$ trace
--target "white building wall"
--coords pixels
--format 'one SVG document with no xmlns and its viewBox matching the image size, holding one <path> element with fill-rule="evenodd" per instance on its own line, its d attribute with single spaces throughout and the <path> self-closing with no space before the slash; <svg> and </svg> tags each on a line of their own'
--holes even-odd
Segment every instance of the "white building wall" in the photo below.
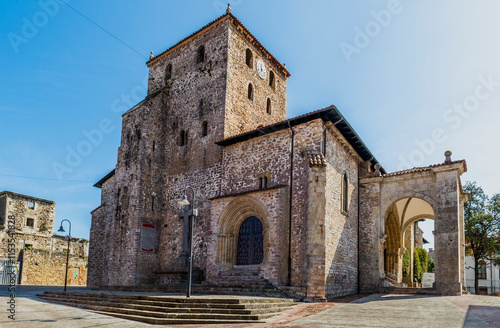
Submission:
<svg viewBox="0 0 500 328">
<path fill-rule="evenodd" d="M 488 295 L 495 291 L 500 292 L 500 267 L 492 265 L 489 260 L 485 260 L 486 264 L 486 279 L 478 279 L 479 288 L 487 290 Z M 466 287 L 469 292 L 475 294 L 474 285 L 474 258 L 471 256 L 467 256 L 465 259 L 465 269 L 466 267 L 465 275 Z"/>
</svg>

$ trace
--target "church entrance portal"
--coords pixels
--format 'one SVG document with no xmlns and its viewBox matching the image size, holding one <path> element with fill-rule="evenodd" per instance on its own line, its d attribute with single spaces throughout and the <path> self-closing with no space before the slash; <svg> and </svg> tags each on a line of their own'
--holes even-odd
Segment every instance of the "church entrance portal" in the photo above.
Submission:
<svg viewBox="0 0 500 328">
<path fill-rule="evenodd" d="M 250 217 L 242 223 L 239 230 L 237 250 L 237 265 L 250 265 L 263 263 L 263 226 L 261 221 L 256 217 Z"/>
</svg>

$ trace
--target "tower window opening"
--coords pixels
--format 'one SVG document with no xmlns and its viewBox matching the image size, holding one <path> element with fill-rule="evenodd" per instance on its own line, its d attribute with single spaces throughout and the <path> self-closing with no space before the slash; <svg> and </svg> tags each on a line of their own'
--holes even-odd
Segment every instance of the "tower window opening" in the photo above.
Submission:
<svg viewBox="0 0 500 328">
<path fill-rule="evenodd" d="M 246 64 L 249 68 L 253 68 L 253 55 L 250 49 L 247 48 L 246 51 Z"/>
<path fill-rule="evenodd" d="M 197 55 L 197 63 L 200 63 L 205 61 L 205 49 L 204 45 L 202 45 L 198 48 Z"/>
<path fill-rule="evenodd" d="M 253 87 L 251 83 L 248 86 L 248 99 L 253 100 Z"/>
<path fill-rule="evenodd" d="M 183 146 L 187 145 L 188 141 L 188 136 L 187 131 L 181 130 L 180 133 L 180 137 L 179 135 L 180 140 L 179 144 L 181 145 L 179 146 Z"/>
<path fill-rule="evenodd" d="M 168 64 L 166 68 L 165 75 L 165 81 L 169 80 L 170 78 L 171 80 L 172 74 L 172 65 L 170 64 Z"/>
<path fill-rule="evenodd" d="M 342 181 L 341 204 L 341 212 L 345 214 L 347 213 L 348 209 L 348 178 L 346 172 L 343 176 Z"/>
<path fill-rule="evenodd" d="M 206 121 L 205 120 L 202 124 L 202 137 L 204 137 L 208 135 L 208 122 Z"/>
<path fill-rule="evenodd" d="M 275 79 L 274 72 L 272 71 L 270 71 L 269 76 L 269 86 L 274 89 L 275 87 Z"/>
<path fill-rule="evenodd" d="M 271 101 L 268 97 L 267 102 L 266 110 L 267 114 L 271 114 Z"/>
</svg>

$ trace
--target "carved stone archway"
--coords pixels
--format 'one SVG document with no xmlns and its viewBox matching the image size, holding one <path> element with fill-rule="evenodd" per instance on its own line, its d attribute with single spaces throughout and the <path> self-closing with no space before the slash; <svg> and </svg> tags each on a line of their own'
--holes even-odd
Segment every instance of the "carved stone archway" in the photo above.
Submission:
<svg viewBox="0 0 500 328">
<path fill-rule="evenodd" d="M 270 242 L 269 237 L 269 214 L 267 210 L 260 200 L 250 196 L 239 196 L 230 202 L 223 211 L 218 221 L 219 231 L 217 238 L 217 251 L 216 264 L 229 268 L 236 264 L 237 250 L 238 235 L 241 224 L 247 219 L 251 217 L 256 217 L 262 222 L 263 228 L 263 243 L 264 251 L 262 264 L 267 263 Z"/>
</svg>

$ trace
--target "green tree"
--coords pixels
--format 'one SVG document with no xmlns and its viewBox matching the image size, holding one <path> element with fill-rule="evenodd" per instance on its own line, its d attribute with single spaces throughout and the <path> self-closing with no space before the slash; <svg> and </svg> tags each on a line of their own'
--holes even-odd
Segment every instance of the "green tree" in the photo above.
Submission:
<svg viewBox="0 0 500 328">
<path fill-rule="evenodd" d="M 403 255 L 402 264 L 402 268 L 403 276 L 406 277 L 410 274 L 410 264 L 411 266 L 410 255 L 408 249 L 405 249 L 405 251 Z"/>
<path fill-rule="evenodd" d="M 414 251 L 414 272 L 416 279 L 417 277 L 418 282 L 421 282 L 423 275 L 423 273 L 428 272 L 428 254 L 426 250 L 422 248 L 415 248 Z"/>
<path fill-rule="evenodd" d="M 500 241 L 499 237 L 500 231 L 500 194 L 495 194 L 490 200 L 483 190 L 483 189 L 474 182 L 467 182 L 464 187 L 464 191 L 470 193 L 471 197 L 469 201 L 465 203 L 464 210 L 464 221 L 466 245 L 467 252 L 474 257 L 474 273 L 475 271 L 474 284 L 476 294 L 479 290 L 478 281 L 478 262 L 483 259 L 488 259 L 496 263 L 500 263 L 498 253 L 500 249 Z"/>
<path fill-rule="evenodd" d="M 428 257 L 428 271 L 426 272 L 434 273 L 434 269 L 435 263 L 434 259 L 432 257 Z"/>
</svg>

